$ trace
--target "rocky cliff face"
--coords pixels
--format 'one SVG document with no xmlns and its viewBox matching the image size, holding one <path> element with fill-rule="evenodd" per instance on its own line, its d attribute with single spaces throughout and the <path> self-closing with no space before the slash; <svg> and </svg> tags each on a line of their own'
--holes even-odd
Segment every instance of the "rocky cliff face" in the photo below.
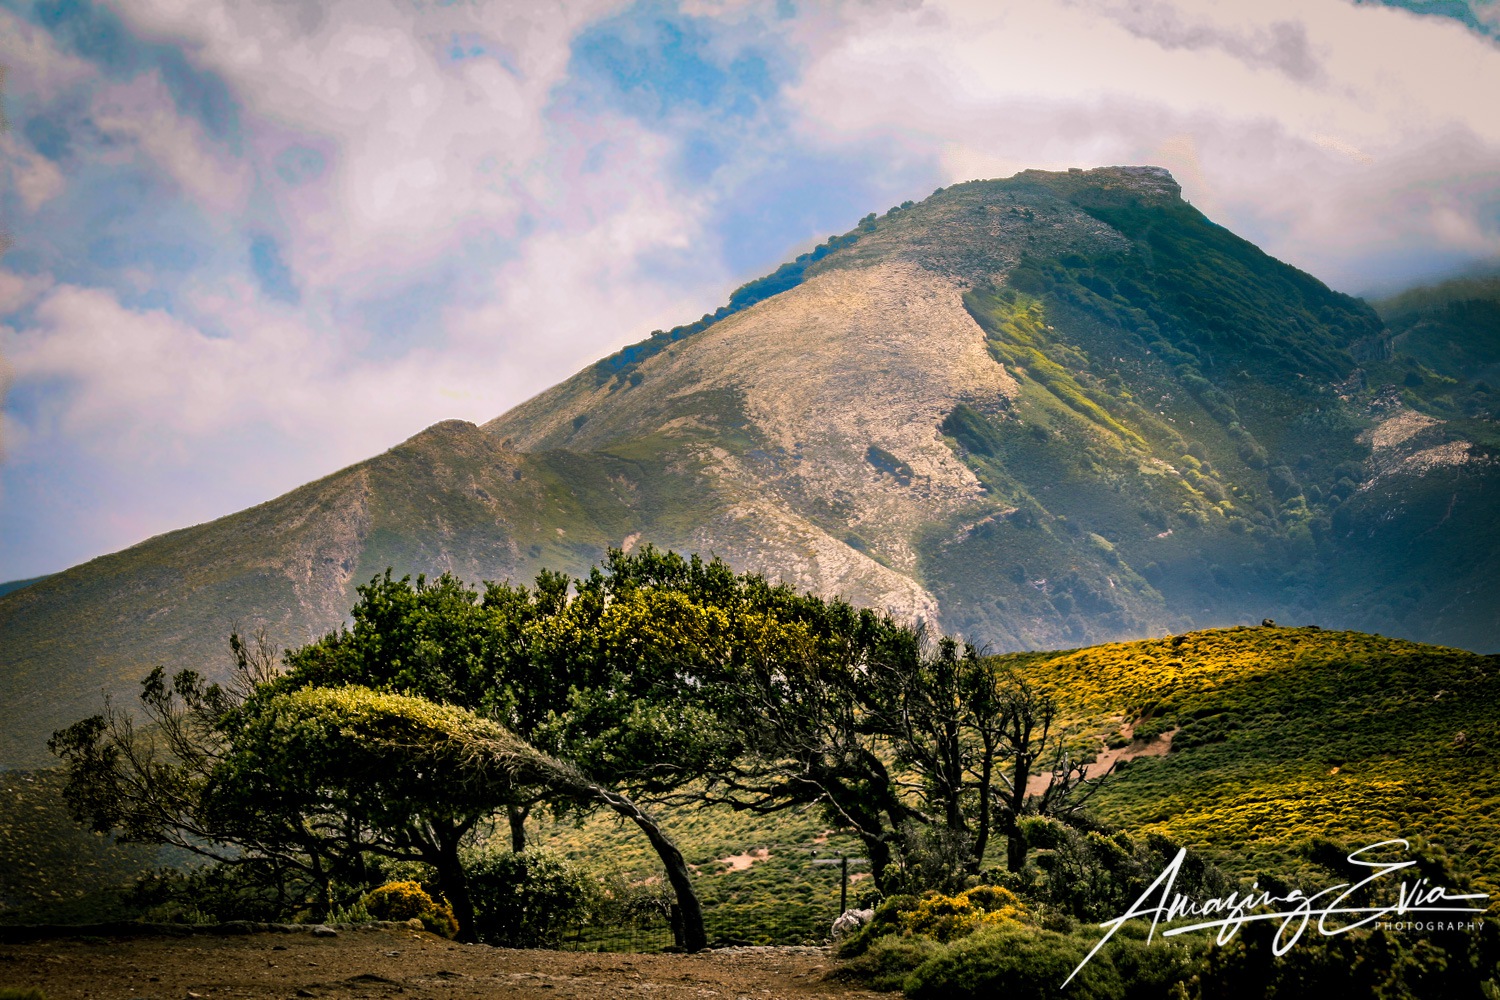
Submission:
<svg viewBox="0 0 1500 1000">
<path fill-rule="evenodd" d="M 0 764 L 41 763 L 46 734 L 96 708 L 101 688 L 128 703 L 138 678 L 157 663 L 222 671 L 229 628 L 265 629 L 276 643 L 301 643 L 343 620 L 357 584 L 384 570 L 523 581 L 543 567 L 582 572 L 609 548 L 651 544 L 723 556 L 737 567 L 941 624 L 997 649 L 1065 646 L 1266 617 L 1364 628 L 1481 648 L 1496 646 L 1494 418 L 1451 385 L 1475 383 L 1491 362 L 1471 359 L 1414 389 L 1401 343 L 1369 308 L 1266 256 L 1190 209 L 1160 168 L 1112 168 L 961 184 L 862 224 L 738 293 L 718 317 L 657 335 L 598 363 L 481 428 L 455 420 L 437 425 L 386 453 L 238 515 L 163 536 L 0 597 Z M 1432 374 L 1447 349 L 1429 336 L 1419 368 Z"/>
</svg>

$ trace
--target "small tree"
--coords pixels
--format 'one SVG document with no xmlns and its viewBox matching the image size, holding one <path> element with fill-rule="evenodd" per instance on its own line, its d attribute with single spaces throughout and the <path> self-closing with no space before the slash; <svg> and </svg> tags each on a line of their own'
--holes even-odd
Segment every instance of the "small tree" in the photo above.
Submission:
<svg viewBox="0 0 1500 1000">
<path fill-rule="evenodd" d="M 360 886 L 366 879 L 366 854 L 431 863 L 460 923 L 460 934 L 472 940 L 474 919 L 458 849 L 467 834 L 520 786 L 548 781 L 562 773 L 557 764 L 494 724 L 466 712 L 420 699 L 353 687 L 277 692 L 266 685 L 240 699 L 186 671 L 168 688 L 159 669 L 147 679 L 143 701 L 154 726 L 141 731 L 116 711 L 87 719 L 55 735 L 51 745 L 70 771 L 65 793 L 76 816 L 100 832 L 117 831 L 123 839 L 175 845 L 228 864 L 261 864 L 297 870 L 316 887 L 324 914 L 333 909 L 332 886 L 336 879 Z"/>
<path fill-rule="evenodd" d="M 275 656 L 262 638 L 251 646 L 237 635 L 230 637 L 236 667 L 229 685 L 210 685 L 195 671 L 183 671 L 169 679 L 159 666 L 143 680 L 140 701 L 145 725 L 137 725 L 133 717 L 107 703 L 103 711 L 53 734 L 48 747 L 62 759 L 68 775 L 63 794 L 74 817 L 99 833 L 114 832 L 121 841 L 169 845 L 231 867 L 273 886 L 280 907 L 312 890 L 324 913 L 334 905 L 329 895 L 335 860 L 322 838 L 288 816 L 278 823 L 267 817 L 252 837 L 230 827 L 203 802 L 210 779 L 231 748 L 221 721 L 238 709 L 249 693 L 275 673 Z"/>
</svg>

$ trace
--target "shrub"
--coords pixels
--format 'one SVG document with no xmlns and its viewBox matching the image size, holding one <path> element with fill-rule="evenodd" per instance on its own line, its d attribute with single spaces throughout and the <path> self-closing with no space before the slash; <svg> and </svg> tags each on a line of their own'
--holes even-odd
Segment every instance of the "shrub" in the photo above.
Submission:
<svg viewBox="0 0 1500 1000">
<path fill-rule="evenodd" d="M 565 930 L 588 919 L 597 887 L 590 874 L 561 855 L 548 849 L 534 848 L 518 853 L 510 852 L 483 854 L 467 865 L 471 895 L 476 913 L 476 930 L 481 940 L 491 944 L 522 948 L 553 946 L 559 941 Z"/>
<path fill-rule="evenodd" d="M 929 894 L 919 902 L 916 908 L 902 917 L 902 927 L 906 934 L 926 936 L 944 942 L 966 935 L 975 929 L 983 913 L 962 896 L 953 897 L 936 894 Z"/>
<path fill-rule="evenodd" d="M 1270 953 L 1276 928 L 1265 924 L 1247 925 L 1230 945 L 1211 947 L 1199 974 L 1201 997 L 1228 1000 L 1292 1000 L 1312 996 L 1368 996 L 1391 1000 L 1447 1000 L 1459 997 L 1488 997 L 1486 983 L 1493 978 L 1500 958 L 1500 934 L 1489 921 L 1473 932 L 1453 932 L 1413 938 L 1379 929 L 1357 931 L 1333 937 L 1308 934 L 1279 959 Z"/>
<path fill-rule="evenodd" d="M 900 937 L 888 934 L 872 942 L 866 951 L 846 964 L 839 975 L 861 980 L 872 989 L 883 991 L 900 991 L 912 972 L 943 952 L 943 946 L 933 939 L 925 937 Z"/>
<path fill-rule="evenodd" d="M 365 908 L 372 917 L 379 920 L 403 921 L 415 918 L 420 919 L 421 915 L 437 908 L 437 904 L 425 890 L 416 881 L 399 881 L 385 884 L 370 892 L 364 899 Z"/>
<path fill-rule="evenodd" d="M 39 988 L 12 988 L 0 987 L 0 1000 L 47 1000 L 45 993 Z"/>
<path fill-rule="evenodd" d="M 1189 985 L 1203 966 L 1203 955 L 1207 948 L 1204 938 L 1165 938 L 1157 934 L 1147 941 L 1147 928 L 1137 921 L 1120 929 L 1101 953 L 1109 959 L 1122 982 L 1125 1000 L 1160 1000 L 1177 996 L 1188 996 Z"/>
<path fill-rule="evenodd" d="M 995 913 L 1010 909 L 1025 909 L 1017 896 L 1007 888 L 991 885 L 980 885 L 968 890 L 962 894 L 974 905 L 987 913 Z"/>
<path fill-rule="evenodd" d="M 902 839 L 896 861 L 885 869 L 885 881 L 890 889 L 899 893 L 920 894 L 927 891 L 956 894 L 969 887 L 974 879 L 968 872 L 973 859 L 972 846 L 967 835 L 955 833 L 944 827 L 918 828 L 912 823 L 902 829 Z"/>
<path fill-rule="evenodd" d="M 603 925 L 626 926 L 649 926 L 671 918 L 672 909 L 676 904 L 676 894 L 667 882 L 661 879 L 634 880 L 617 870 L 596 872 L 590 887 L 590 918 Z"/>
<path fill-rule="evenodd" d="M 1007 882 L 1032 904 L 1048 904 L 1078 920 L 1091 923 L 1115 917 L 1148 886 L 1174 856 L 1179 845 L 1154 833 L 1138 839 L 1122 832 L 1107 836 L 1097 831 L 1078 830 L 1051 819 L 1029 817 L 1022 821 L 1023 832 L 1034 853 L 1026 874 Z M 1224 875 L 1198 855 L 1190 851 L 1175 886 L 1185 895 L 1222 896 L 1232 888 Z"/>
<path fill-rule="evenodd" d="M 985 1000 L 1003 996 L 1008 1000 L 1052 1000 L 1092 946 L 1085 938 L 1009 924 L 987 928 L 949 946 L 914 970 L 903 984 L 908 995 L 916 1000 Z M 1123 1000 L 1125 993 L 1121 979 L 1104 953 L 1095 955 L 1069 984 L 1065 994 L 1073 1000 Z"/>
<path fill-rule="evenodd" d="M 838 951 L 839 957 L 850 958 L 864 954 L 877 939 L 900 931 L 903 916 L 917 907 L 919 900 L 917 896 L 901 894 L 887 897 L 876 906 L 871 920 L 852 935 L 839 944 Z"/>
<path fill-rule="evenodd" d="M 456 918 L 447 903 L 435 901 L 416 881 L 398 881 L 385 884 L 367 894 L 362 901 L 365 910 L 373 919 L 399 921 L 414 919 L 420 920 L 424 928 L 433 933 L 450 938 L 456 935 L 458 927 Z"/>
<path fill-rule="evenodd" d="M 907 934 L 928 936 L 944 943 L 967 935 L 984 926 L 1034 922 L 1023 903 L 1008 889 L 992 886 L 979 886 L 952 897 L 931 893 L 919 901 L 914 909 L 901 915 L 901 925 Z"/>
<path fill-rule="evenodd" d="M 205 923 L 234 920 L 271 921 L 286 919 L 304 905 L 316 891 L 311 885 L 292 883 L 283 897 L 277 897 L 274 869 L 251 862 L 236 865 L 214 864 L 187 871 L 163 869 L 139 877 L 129 892 L 129 901 L 147 920 L 176 923 Z"/>
</svg>

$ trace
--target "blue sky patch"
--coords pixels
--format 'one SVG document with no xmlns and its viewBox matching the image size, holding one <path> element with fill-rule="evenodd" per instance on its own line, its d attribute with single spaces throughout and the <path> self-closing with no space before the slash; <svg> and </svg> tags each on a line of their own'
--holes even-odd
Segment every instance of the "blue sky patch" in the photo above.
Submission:
<svg viewBox="0 0 1500 1000">
<path fill-rule="evenodd" d="M 1445 17 L 1458 21 L 1477 33 L 1492 38 L 1500 36 L 1500 3 L 1495 0 L 1354 0 L 1361 5 L 1377 4 L 1401 8 L 1423 16 Z M 1479 12 L 1488 12 L 1488 20 L 1479 16 Z"/>
<path fill-rule="evenodd" d="M 261 290 L 267 297 L 294 305 L 300 301 L 300 294 L 292 274 L 283 259 L 279 243 L 274 237 L 266 234 L 257 234 L 251 238 L 249 252 L 250 266 Z"/>
<path fill-rule="evenodd" d="M 939 181 L 935 163 L 916 161 L 891 173 L 870 171 L 864 150 L 844 155 L 787 150 L 764 170 L 741 185 L 722 201 L 712 223 L 713 230 L 734 235 L 724 242 L 724 262 L 731 272 L 745 280 L 768 272 L 830 236 L 854 229 L 859 219 L 871 211 L 882 213 L 893 203 L 925 197 Z M 787 245 L 793 233 L 801 236 L 796 245 Z"/>
<path fill-rule="evenodd" d="M 680 111 L 714 111 L 717 115 L 741 118 L 752 115 L 760 104 L 772 96 L 776 89 L 768 53 L 750 50 L 729 53 L 703 22 L 656 4 L 639 4 L 625 13 L 584 30 L 573 43 L 570 73 L 576 83 L 585 85 L 592 99 L 646 121 L 658 121 Z"/>
</svg>

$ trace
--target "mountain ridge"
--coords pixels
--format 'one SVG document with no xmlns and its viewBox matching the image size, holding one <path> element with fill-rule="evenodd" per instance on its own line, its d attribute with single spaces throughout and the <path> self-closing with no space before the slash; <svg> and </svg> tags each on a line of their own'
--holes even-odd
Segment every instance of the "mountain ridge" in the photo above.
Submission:
<svg viewBox="0 0 1500 1000">
<path fill-rule="evenodd" d="M 1483 405 L 1489 354 L 1458 357 L 1452 343 L 1473 310 L 1389 321 L 1202 217 L 1161 168 L 1102 168 L 962 183 L 875 217 L 737 291 L 719 312 L 623 349 L 481 426 L 444 420 L 383 453 L 233 516 L 163 535 L 0 597 L 0 765 L 41 762 L 46 733 L 96 708 L 101 688 L 128 704 L 137 678 L 159 662 L 221 672 L 229 628 L 264 629 L 275 644 L 297 644 L 342 622 L 357 584 L 384 570 L 525 581 L 543 567 L 582 573 L 609 548 L 644 544 L 721 555 L 737 567 L 938 624 L 1001 650 L 1070 646 L 1274 617 L 1359 627 L 1456 645 L 1494 648 L 1496 548 L 1495 418 Z"/>
</svg>

